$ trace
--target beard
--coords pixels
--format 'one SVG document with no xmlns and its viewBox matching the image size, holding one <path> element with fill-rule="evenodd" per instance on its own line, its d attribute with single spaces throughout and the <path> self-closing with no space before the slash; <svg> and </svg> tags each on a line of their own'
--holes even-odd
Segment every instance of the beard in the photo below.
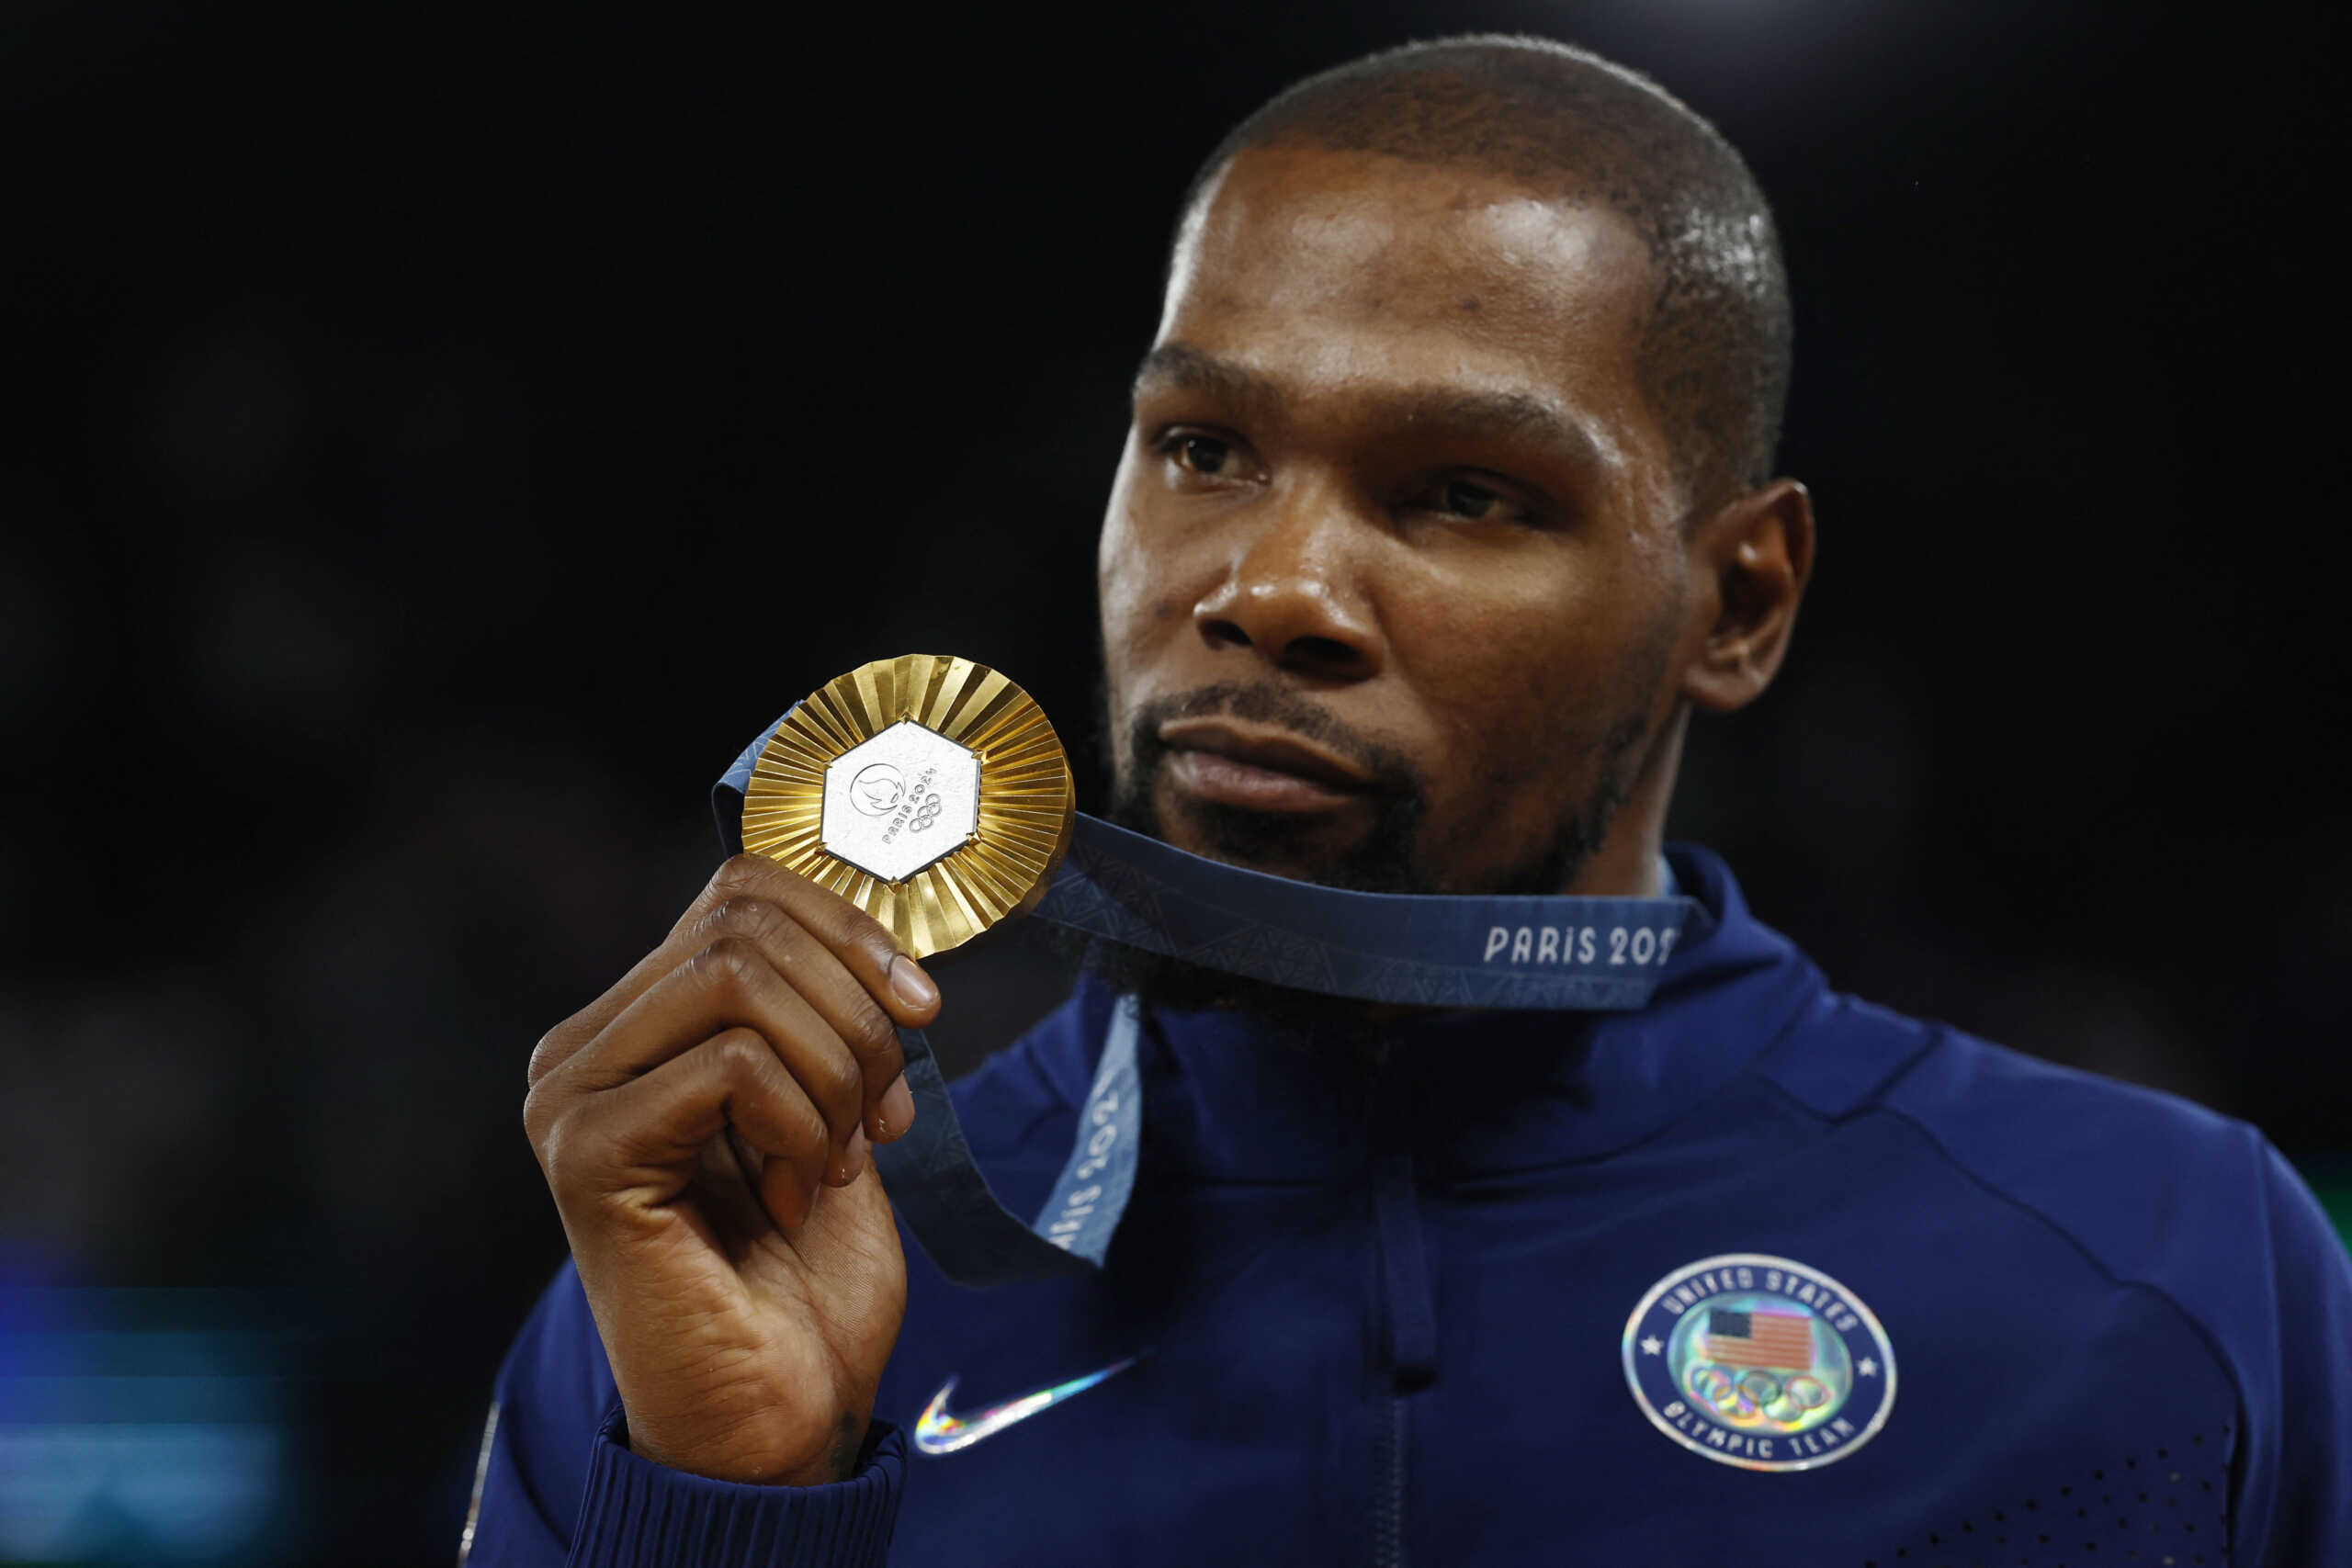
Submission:
<svg viewBox="0 0 2352 1568">
<path fill-rule="evenodd" d="M 1098 704 L 1098 740 L 1107 773 L 1116 781 L 1105 816 L 1115 825 L 1167 841 L 1153 787 L 1170 750 L 1158 733 L 1171 719 L 1216 715 L 1278 726 L 1348 758 L 1367 773 L 1378 807 L 1372 830 L 1307 879 L 1319 885 L 1373 893 L 1419 894 L 1451 890 L 1438 863 L 1446 857 L 1427 829 L 1427 781 L 1408 758 L 1355 731 L 1286 686 L 1263 682 L 1218 683 L 1147 705 L 1134 715 L 1123 734 L 1114 734 L 1106 686 Z M 1084 942 L 1083 966 L 1119 992 L 1134 993 L 1148 1007 L 1182 1011 L 1220 1009 L 1242 1011 L 1312 1033 L 1370 1042 L 1377 1020 L 1396 1010 L 1205 969 L 1171 957 L 1098 939 L 1072 939 Z M 1552 834 L 1481 891 L 1502 895 L 1553 894 L 1570 885 L 1601 844 L 1639 774 L 1648 702 L 1633 703 L 1601 738 L 1595 786 L 1562 814 Z M 1197 802 L 1186 813 L 1205 837 L 1205 854 L 1255 870 L 1295 842 L 1296 822 L 1282 814 Z"/>
</svg>

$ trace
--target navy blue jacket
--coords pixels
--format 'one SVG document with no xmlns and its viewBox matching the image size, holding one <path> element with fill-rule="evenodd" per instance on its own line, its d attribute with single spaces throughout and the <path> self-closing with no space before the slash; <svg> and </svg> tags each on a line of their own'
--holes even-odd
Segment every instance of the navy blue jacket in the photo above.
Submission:
<svg viewBox="0 0 2352 1568">
<path fill-rule="evenodd" d="M 947 1284 L 909 1240 L 910 1304 L 858 1476 L 809 1489 L 734 1486 L 670 1472 L 628 1453 L 612 1380 L 576 1278 L 566 1269 L 526 1324 L 502 1372 L 471 1557 L 474 1567 L 1004 1562 L 1746 1564 L 2100 1563 L 2352 1564 L 2352 1263 L 2306 1190 L 2255 1130 L 2169 1098 L 2065 1070 L 1836 994 L 1790 942 L 1754 920 L 1719 859 L 1674 845 L 1674 874 L 1719 917 L 1713 933 L 1677 954 L 1650 1006 L 1628 1014 L 1450 1014 L 1400 1025 L 1377 1060 L 1229 1014 L 1152 1014 L 1142 1035 L 1146 1130 L 1135 1197 L 1101 1276 L 977 1292 Z M 983 1169 L 1016 1213 L 1041 1204 L 1070 1149 L 1113 999 L 1092 984 L 957 1089 L 958 1110 Z M 919 1415 L 951 1376 L 965 1416 L 1135 1356 L 1136 1365 L 957 1451 L 932 1456 L 909 1440 Z"/>
</svg>

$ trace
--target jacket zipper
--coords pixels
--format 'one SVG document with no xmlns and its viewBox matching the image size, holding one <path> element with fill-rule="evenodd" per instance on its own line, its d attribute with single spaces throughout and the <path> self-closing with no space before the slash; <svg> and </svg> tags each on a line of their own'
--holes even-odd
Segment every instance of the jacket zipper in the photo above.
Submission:
<svg viewBox="0 0 2352 1568">
<path fill-rule="evenodd" d="M 1372 1513 L 1372 1568 L 1408 1568 L 1401 1525 L 1404 1496 L 1405 1405 L 1401 1397 L 1392 1389 L 1382 1395 L 1374 1430 L 1374 1477 Z"/>
<path fill-rule="evenodd" d="M 1408 1568 L 1405 1525 L 1408 1394 L 1434 1378 L 1435 1332 L 1424 1238 L 1419 1216 L 1408 1097 L 1392 1077 L 1385 1055 L 1374 1059 L 1370 1110 L 1373 1197 L 1378 1250 L 1385 1384 L 1375 1395 L 1373 1420 L 1372 1561 L 1375 1568 Z"/>
</svg>

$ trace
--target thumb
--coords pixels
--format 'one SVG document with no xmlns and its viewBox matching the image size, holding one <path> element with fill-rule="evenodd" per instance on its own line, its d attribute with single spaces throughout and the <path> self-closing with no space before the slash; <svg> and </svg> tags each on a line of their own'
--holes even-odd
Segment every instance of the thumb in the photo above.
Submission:
<svg viewBox="0 0 2352 1568">
<path fill-rule="evenodd" d="M 893 1211 L 877 1172 L 869 1166 L 846 1188 L 820 1188 L 807 1224 L 784 1237 L 802 1263 L 807 1290 L 826 1318 L 860 1340 L 877 1329 L 882 1335 L 881 1350 L 886 1356 L 904 1306 L 905 1267 Z"/>
</svg>

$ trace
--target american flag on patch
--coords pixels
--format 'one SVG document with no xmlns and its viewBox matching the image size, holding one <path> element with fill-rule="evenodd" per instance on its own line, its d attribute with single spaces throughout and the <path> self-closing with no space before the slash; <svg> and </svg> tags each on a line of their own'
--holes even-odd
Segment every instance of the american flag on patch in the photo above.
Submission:
<svg viewBox="0 0 2352 1568">
<path fill-rule="evenodd" d="M 1810 1316 L 1711 1309 L 1703 1343 L 1706 1359 L 1731 1366 L 1802 1370 L 1810 1369 L 1814 1359 Z"/>
</svg>

